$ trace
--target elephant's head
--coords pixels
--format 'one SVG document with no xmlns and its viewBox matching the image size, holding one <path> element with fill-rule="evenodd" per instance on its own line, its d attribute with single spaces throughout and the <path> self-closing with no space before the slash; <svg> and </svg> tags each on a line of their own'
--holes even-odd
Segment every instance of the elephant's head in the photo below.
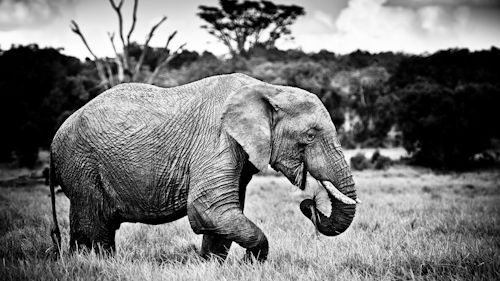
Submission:
<svg viewBox="0 0 500 281">
<path fill-rule="evenodd" d="M 269 163 L 275 169 L 281 172 L 295 185 L 304 191 L 307 173 L 319 181 L 328 193 L 331 208 L 319 208 L 320 210 L 331 209 L 330 213 L 319 212 L 315 200 L 307 199 L 301 202 L 300 207 L 303 214 L 313 221 L 320 233 L 330 236 L 338 235 L 347 229 L 354 217 L 357 198 L 353 179 L 350 171 L 341 149 L 334 125 L 327 110 L 316 95 L 294 87 L 275 86 L 263 83 L 244 87 L 230 95 L 226 103 L 224 113 L 222 118 L 223 126 L 230 136 L 240 144 L 249 156 L 249 161 L 260 170 L 265 169 Z"/>
</svg>

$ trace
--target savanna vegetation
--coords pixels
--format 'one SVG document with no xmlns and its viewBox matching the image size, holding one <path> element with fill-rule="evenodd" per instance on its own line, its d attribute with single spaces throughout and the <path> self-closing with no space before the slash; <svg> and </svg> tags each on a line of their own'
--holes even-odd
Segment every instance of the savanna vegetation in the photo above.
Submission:
<svg viewBox="0 0 500 281">
<path fill-rule="evenodd" d="M 276 41 L 292 37 L 289 27 L 307 11 L 298 6 L 276 5 L 269 1 L 251 1 L 221 0 L 218 6 L 200 6 L 196 12 L 206 23 L 203 28 L 228 46 L 228 56 L 218 57 L 207 51 L 198 53 L 182 43 L 182 35 L 174 32 L 168 36 L 164 47 L 149 46 L 149 41 L 164 17 L 152 28 L 144 43 L 129 41 L 134 25 L 108 34 L 116 52 L 114 57 L 97 57 L 90 48 L 95 42 L 85 42 L 85 27 L 73 22 L 70 28 L 89 46 L 89 57 L 84 61 L 65 55 L 58 48 L 41 48 L 34 44 L 0 50 L 0 226 L 0 275 L 2 280 L 323 280 L 500 280 L 500 172 L 493 167 L 498 167 L 500 140 L 500 110 L 500 50 L 496 48 L 473 52 L 466 49 L 449 49 L 430 54 L 413 55 L 393 52 L 371 53 L 360 50 L 345 55 L 323 50 L 313 54 L 298 49 L 284 50 L 276 48 Z M 242 263 L 244 249 L 234 245 L 227 262 L 202 261 L 197 254 L 202 239 L 192 232 L 186 218 L 164 225 L 123 224 L 117 234 L 117 252 L 115 256 L 102 256 L 87 252 L 68 253 L 68 199 L 60 192 L 57 196 L 57 209 L 63 236 L 62 254 L 56 259 L 49 255 L 52 242 L 49 235 L 51 223 L 49 188 L 42 183 L 42 170 L 47 164 L 47 149 L 56 130 L 70 114 L 114 84 L 131 81 L 149 83 L 164 87 L 173 87 L 214 75 L 241 72 L 270 83 L 300 87 L 318 95 L 329 111 L 338 131 L 352 169 L 362 203 L 350 228 L 338 237 L 317 237 L 312 224 L 301 214 L 298 207 L 303 195 L 284 178 L 272 171 L 256 176 L 249 185 L 245 213 L 263 229 L 272 244 L 269 259 L 266 263 Z M 122 2 L 110 0 L 111 10 L 121 20 Z M 172 39 L 181 44 L 176 50 L 169 47 Z M 138 1 L 132 1 L 135 15 Z M 371 153 L 374 147 L 380 148 L 379 153 Z M 402 155 L 410 161 L 398 161 Z M 406 166 L 409 162 L 421 166 Z M 431 170 L 421 165 L 441 169 Z"/>
<path fill-rule="evenodd" d="M 249 58 L 227 59 L 219 58 L 208 52 L 200 54 L 193 51 L 183 51 L 169 62 L 167 69 L 159 74 L 155 84 L 166 87 L 176 86 L 214 75 L 236 72 L 242 72 L 267 82 L 299 87 L 317 94 L 326 106 L 340 132 L 343 146 L 351 148 L 358 147 L 388 147 L 402 145 L 408 150 L 416 163 L 439 168 L 469 168 L 477 158 L 494 162 L 498 157 L 495 152 L 499 145 L 500 132 L 493 122 L 500 119 L 499 112 L 496 107 L 500 102 L 500 86 L 496 77 L 500 77 L 500 50 L 493 48 L 487 51 L 448 50 L 425 56 L 410 56 L 403 54 L 383 53 L 375 54 L 359 51 L 346 55 L 340 55 L 325 51 L 309 54 L 296 50 L 267 49 L 259 44 L 251 49 Z M 0 112 L 3 135 L 0 151 L 1 161 L 5 162 L 17 160 L 20 165 L 34 166 L 38 149 L 47 149 L 53 134 L 64 119 L 71 113 L 104 90 L 93 62 L 89 60 L 82 62 L 77 59 L 63 55 L 56 49 L 44 49 L 31 45 L 13 47 L 0 55 L 0 90 L 3 94 Z M 145 65 L 155 62 L 146 60 Z M 130 51 L 132 58 L 136 51 Z"/>
<path fill-rule="evenodd" d="M 14 162 L 23 166 L 34 166 L 39 149 L 47 149 L 54 133 L 63 120 L 72 112 L 108 88 L 119 83 L 132 81 L 150 83 L 165 87 L 177 86 L 214 75 L 236 72 L 242 72 L 270 83 L 299 87 L 317 94 L 326 106 L 340 132 L 343 146 L 351 148 L 404 146 L 415 163 L 431 167 L 461 169 L 476 166 L 478 161 L 493 163 L 498 160 L 500 130 L 491 123 L 500 118 L 497 108 L 500 98 L 500 49 L 493 47 L 489 50 L 471 52 L 466 49 L 443 50 L 433 54 L 413 55 L 388 52 L 374 54 L 360 50 L 343 55 L 324 50 L 317 53 L 305 53 L 299 49 L 281 50 L 276 47 L 276 41 L 293 38 L 290 28 L 306 11 L 300 6 L 275 4 L 269 1 L 253 1 L 221 0 L 218 6 L 200 6 L 197 15 L 207 24 L 200 26 L 227 46 L 229 55 L 225 57 L 217 57 L 209 52 L 199 53 L 187 50 L 189 44 L 182 44 L 176 49 L 171 48 L 171 42 L 182 39 L 175 30 L 168 36 L 164 47 L 150 47 L 149 43 L 157 28 L 165 21 L 165 16 L 153 26 L 143 43 L 134 42 L 129 39 L 140 21 L 136 16 L 140 1 L 134 0 L 131 27 L 124 27 L 122 9 L 124 1 L 110 0 L 110 14 L 116 14 L 119 28 L 114 32 L 108 33 L 111 45 L 115 51 L 115 58 L 97 57 L 85 37 L 84 28 L 72 21 L 71 28 L 87 47 L 90 55 L 84 62 L 61 54 L 59 49 L 40 48 L 35 44 L 27 46 L 13 46 L 8 50 L 0 51 L 0 91 L 2 95 L 0 123 L 4 137 L 0 144 L 0 162 Z"/>
<path fill-rule="evenodd" d="M 431 170 L 397 165 L 384 170 L 373 170 L 354 173 L 359 195 L 363 201 L 350 228 L 338 237 L 316 237 L 312 223 L 303 216 L 298 207 L 303 195 L 283 177 L 258 176 L 252 180 L 247 191 L 246 214 L 259 225 L 268 236 L 271 246 L 269 258 L 265 263 L 242 263 L 244 249 L 234 244 L 226 263 L 201 260 L 197 253 L 201 244 L 201 237 L 193 233 L 186 218 L 173 223 L 155 226 L 139 224 L 123 224 L 117 234 L 117 254 L 111 257 L 82 252 L 68 254 L 69 225 L 68 218 L 69 200 L 60 192 L 57 196 L 57 209 L 63 236 L 62 254 L 54 261 L 46 251 L 53 245 L 49 234 L 51 223 L 49 190 L 42 184 L 15 187 L 4 185 L 0 190 L 0 275 L 3 280 L 396 280 L 497 280 L 500 276 L 500 175 L 497 169 L 478 172 L 436 174 Z"/>
</svg>

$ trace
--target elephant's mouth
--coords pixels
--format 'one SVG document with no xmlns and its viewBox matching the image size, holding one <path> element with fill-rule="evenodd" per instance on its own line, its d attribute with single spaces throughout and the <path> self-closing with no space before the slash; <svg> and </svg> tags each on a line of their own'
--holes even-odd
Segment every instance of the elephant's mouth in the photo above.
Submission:
<svg viewBox="0 0 500 281">
<path fill-rule="evenodd" d="M 330 195 L 345 204 L 351 205 L 362 202 L 358 199 L 354 200 L 345 195 L 336 188 L 334 184 L 329 181 L 322 180 L 324 181 L 319 181 L 321 184 Z M 306 188 L 308 175 L 308 171 L 306 167 L 305 161 L 303 161 L 297 170 L 299 171 L 296 175 L 295 181 L 297 186 L 304 191 Z"/>
<path fill-rule="evenodd" d="M 319 181 L 315 179 L 310 175 L 304 182 L 303 186 L 300 187 L 314 203 L 314 205 L 320 213 L 327 217 L 330 217 L 332 210 L 332 200 L 337 200 L 347 205 L 352 205 L 357 204 L 362 202 L 358 199 L 353 199 L 344 194 L 335 187 L 335 185 L 328 181 Z"/>
<path fill-rule="evenodd" d="M 331 181 L 319 181 L 309 176 L 304 190 L 309 198 L 302 201 L 300 207 L 303 214 L 312 221 L 315 227 L 316 231 L 328 236 L 334 236 L 343 232 L 350 224 L 354 216 L 356 205 L 362 201 L 357 198 L 354 192 L 351 197 L 341 192 Z"/>
</svg>

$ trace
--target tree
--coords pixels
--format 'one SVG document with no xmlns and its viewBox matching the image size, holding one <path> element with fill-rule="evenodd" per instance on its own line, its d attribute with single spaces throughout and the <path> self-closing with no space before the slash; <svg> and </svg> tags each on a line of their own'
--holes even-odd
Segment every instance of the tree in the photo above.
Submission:
<svg viewBox="0 0 500 281">
<path fill-rule="evenodd" d="M 305 14 L 303 7 L 292 5 L 277 5 L 269 1 L 248 1 L 240 2 L 237 0 L 220 0 L 221 8 L 201 5 L 199 7 L 200 11 L 197 15 L 209 24 L 200 26 L 205 29 L 228 47 L 230 54 L 234 57 L 241 55 L 246 56 L 249 49 L 260 43 L 267 47 L 274 47 L 277 40 L 291 34 L 290 27 L 296 20 L 300 16 Z"/>
<path fill-rule="evenodd" d="M 2 134 L 0 141 L 0 162 L 9 162 L 15 159 L 22 166 L 33 166 L 37 160 L 38 150 L 41 146 L 47 149 L 54 134 L 62 112 L 75 110 L 90 99 L 89 93 L 95 87 L 98 82 L 93 72 L 87 78 L 81 75 L 86 65 L 80 62 L 77 58 L 64 56 L 58 50 L 51 48 L 40 49 L 37 45 L 17 46 L 0 54 L 0 91 L 1 95 L 0 110 L 0 126 Z"/>
<path fill-rule="evenodd" d="M 332 85 L 346 100 L 349 112 L 352 117 L 350 123 L 352 124 L 351 133 L 357 143 L 361 143 L 373 145 L 380 145 L 384 139 L 391 126 L 384 117 L 387 111 L 385 107 L 390 100 L 384 95 L 384 89 L 386 83 L 391 76 L 384 67 L 376 66 L 371 66 L 351 71 L 339 71 L 331 80 Z"/>
<path fill-rule="evenodd" d="M 403 134 L 403 146 L 413 155 L 413 159 L 419 164 L 444 168 L 466 168 L 472 163 L 474 154 L 482 152 L 491 146 L 491 140 L 500 137 L 500 130 L 498 126 L 492 125 L 495 120 L 500 120 L 500 113 L 498 109 L 500 102 L 500 87 L 487 83 L 476 84 L 472 83 L 458 86 L 453 89 L 427 81 L 409 85 L 397 92 L 398 100 L 395 113 L 399 127 Z"/>
<path fill-rule="evenodd" d="M 439 51 L 431 55 L 423 56 L 413 55 L 402 60 L 391 79 L 391 84 L 396 88 L 403 88 L 409 85 L 423 80 L 427 80 L 447 87 L 453 88 L 459 85 L 467 83 L 498 83 L 498 77 L 500 77 L 500 49 L 493 47 L 489 50 L 471 52 L 467 49 L 452 49 Z"/>
<path fill-rule="evenodd" d="M 156 30 L 167 18 L 164 16 L 152 27 L 147 35 L 144 43 L 142 47 L 142 51 L 136 62 L 131 60 L 130 50 L 134 48 L 134 43 L 130 41 L 131 35 L 133 34 L 137 20 L 137 16 L 138 0 L 134 0 L 132 19 L 132 23 L 126 37 L 124 36 L 123 23 L 123 18 L 121 10 L 125 0 L 121 0 L 117 3 L 113 0 L 109 0 L 112 8 L 116 13 L 118 21 L 118 34 L 122 48 L 122 53 L 119 53 L 115 44 L 115 32 L 108 32 L 108 36 L 115 55 L 114 62 L 117 66 L 117 76 L 115 79 L 111 63 L 108 59 L 99 58 L 91 49 L 77 23 L 72 19 L 70 29 L 79 36 L 91 55 L 94 59 L 99 77 L 101 81 L 101 85 L 106 89 L 119 83 L 142 80 L 141 70 L 148 53 L 150 49 L 149 44 Z M 170 42 L 176 35 L 178 31 L 174 31 L 169 36 L 157 60 L 156 65 L 151 75 L 147 78 L 145 82 L 152 84 L 162 68 L 163 68 L 183 50 L 185 43 L 173 51 L 170 48 Z"/>
</svg>

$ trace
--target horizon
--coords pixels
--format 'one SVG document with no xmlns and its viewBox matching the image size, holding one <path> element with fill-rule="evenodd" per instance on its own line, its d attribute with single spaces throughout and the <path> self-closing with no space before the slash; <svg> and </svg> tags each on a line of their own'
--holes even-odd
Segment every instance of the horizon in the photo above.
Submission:
<svg viewBox="0 0 500 281">
<path fill-rule="evenodd" d="M 293 41 L 279 40 L 276 47 L 282 50 L 298 49 L 310 54 L 324 50 L 342 55 L 359 50 L 372 53 L 389 52 L 420 55 L 433 53 L 440 50 L 466 48 L 471 51 L 486 50 L 500 46 L 500 34 L 497 30 L 500 25 L 500 0 L 463 0 L 459 1 L 445 0 L 351 0 L 329 1 L 280 0 L 274 2 L 278 4 L 297 5 L 304 7 L 306 15 L 301 17 L 291 26 Z M 13 45 L 37 44 L 41 47 L 63 48 L 62 54 L 73 56 L 83 60 L 90 55 L 78 36 L 69 29 L 70 20 L 74 19 L 79 25 L 89 44 L 98 57 L 114 56 L 106 32 L 117 30 L 117 17 L 107 0 L 80 1 L 76 0 L 2 0 L 0 4 L 0 48 L 5 50 Z M 204 22 L 196 16 L 199 5 L 218 6 L 218 0 L 186 0 L 182 2 L 143 0 L 138 3 L 137 26 L 131 39 L 141 45 L 152 25 L 158 21 L 164 14 L 168 20 L 158 29 L 150 44 L 151 48 L 162 46 L 171 32 L 178 29 L 178 33 L 172 42 L 172 49 L 187 42 L 185 49 L 198 52 L 208 51 L 218 56 L 227 55 L 228 51 L 224 45 L 200 27 Z M 133 1 L 125 1 L 123 10 L 124 24 L 124 33 L 129 30 Z"/>
</svg>

